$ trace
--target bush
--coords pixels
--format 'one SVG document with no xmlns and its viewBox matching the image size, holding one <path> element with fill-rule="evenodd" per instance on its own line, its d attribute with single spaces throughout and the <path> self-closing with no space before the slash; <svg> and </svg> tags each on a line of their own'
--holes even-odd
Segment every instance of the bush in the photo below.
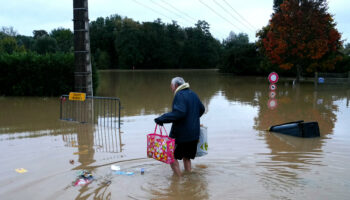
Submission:
<svg viewBox="0 0 350 200">
<path fill-rule="evenodd" d="M 62 94 L 66 94 L 74 89 L 74 55 L 70 53 L 66 54 L 60 53 L 40 55 L 36 53 L 16 53 L 12 54 L 0 54 L 0 95 L 19 96 L 58 96 Z M 94 67 L 93 69 L 94 83 L 94 88 L 97 88 L 97 73 Z"/>
</svg>

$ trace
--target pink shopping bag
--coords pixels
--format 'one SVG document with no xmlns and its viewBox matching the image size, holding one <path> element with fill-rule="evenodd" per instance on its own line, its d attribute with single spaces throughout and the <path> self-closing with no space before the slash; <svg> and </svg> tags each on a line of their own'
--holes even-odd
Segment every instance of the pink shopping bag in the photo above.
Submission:
<svg viewBox="0 0 350 200">
<path fill-rule="evenodd" d="M 151 133 L 147 135 L 147 155 L 149 158 L 153 158 L 162 162 L 169 164 L 170 164 L 175 161 L 174 160 L 175 139 L 171 138 L 167 136 L 167 133 L 165 128 L 161 126 L 159 126 L 159 130 L 160 134 L 157 133 L 157 129 L 158 125 L 156 125 L 154 133 Z M 162 127 L 166 133 L 165 135 L 162 135 Z"/>
</svg>

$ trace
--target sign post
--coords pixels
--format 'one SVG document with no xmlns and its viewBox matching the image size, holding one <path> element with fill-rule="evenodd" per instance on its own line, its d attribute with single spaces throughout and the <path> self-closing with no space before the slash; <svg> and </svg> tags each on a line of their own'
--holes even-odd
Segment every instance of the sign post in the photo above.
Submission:
<svg viewBox="0 0 350 200">
<path fill-rule="evenodd" d="M 271 72 L 268 77 L 268 79 L 270 83 L 269 88 L 270 90 L 269 95 L 268 108 L 272 110 L 276 108 L 277 106 L 277 99 L 275 99 L 276 95 L 276 91 L 277 87 L 276 83 L 278 82 L 279 77 L 277 73 L 275 72 Z"/>
<path fill-rule="evenodd" d="M 274 84 L 270 84 L 269 88 L 270 88 L 271 91 L 275 91 L 277 88 L 278 87 Z"/>
<path fill-rule="evenodd" d="M 279 77 L 277 73 L 275 72 L 273 72 L 269 74 L 268 79 L 270 83 L 274 84 L 278 82 Z"/>
</svg>

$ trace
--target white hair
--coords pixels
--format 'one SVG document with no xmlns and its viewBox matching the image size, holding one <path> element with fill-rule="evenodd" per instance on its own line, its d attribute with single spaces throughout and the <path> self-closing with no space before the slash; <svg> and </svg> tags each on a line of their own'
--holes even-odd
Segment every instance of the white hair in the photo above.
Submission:
<svg viewBox="0 0 350 200">
<path fill-rule="evenodd" d="M 171 85 L 176 86 L 177 86 L 181 85 L 185 83 L 184 79 L 181 77 L 174 77 L 171 81 Z"/>
</svg>

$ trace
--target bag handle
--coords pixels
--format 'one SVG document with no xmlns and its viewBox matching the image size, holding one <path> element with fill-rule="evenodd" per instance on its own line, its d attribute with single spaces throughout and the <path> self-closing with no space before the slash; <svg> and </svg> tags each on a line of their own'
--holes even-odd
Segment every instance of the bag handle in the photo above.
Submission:
<svg viewBox="0 0 350 200">
<path fill-rule="evenodd" d="M 159 125 L 160 134 L 162 135 L 162 128 L 163 128 L 167 136 L 168 134 L 164 126 L 161 126 Z M 156 135 L 156 129 L 157 131 L 158 124 L 156 124 L 154 132 Z"/>
<path fill-rule="evenodd" d="M 164 126 L 159 126 L 161 132 L 162 134 L 162 128 L 163 128 L 167 136 L 168 134 Z"/>
<path fill-rule="evenodd" d="M 154 134 L 157 134 L 157 130 L 158 124 L 156 124 L 154 132 Z M 161 125 L 160 127 L 159 125 L 160 134 L 162 135 Z"/>
</svg>

